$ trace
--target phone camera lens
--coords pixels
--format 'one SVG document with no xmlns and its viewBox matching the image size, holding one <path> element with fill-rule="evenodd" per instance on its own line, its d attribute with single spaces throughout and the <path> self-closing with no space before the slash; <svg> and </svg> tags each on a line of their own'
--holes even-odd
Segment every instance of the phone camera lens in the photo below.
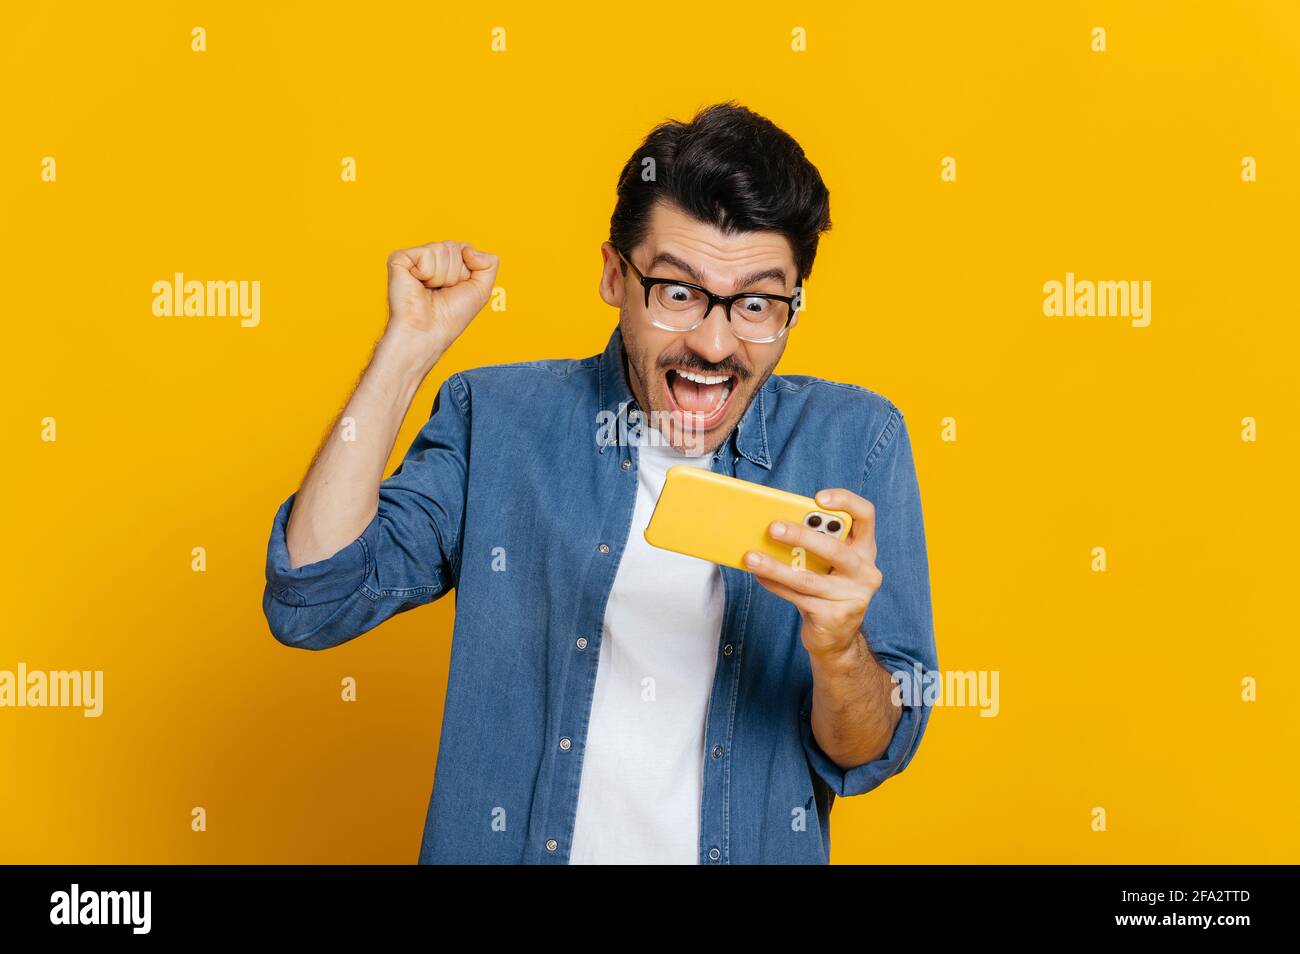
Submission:
<svg viewBox="0 0 1300 954">
<path fill-rule="evenodd" d="M 815 529 L 821 525 L 822 519 L 820 515 L 816 514 L 810 514 L 806 520 L 808 526 Z"/>
<path fill-rule="evenodd" d="M 837 534 L 841 528 L 841 523 L 837 520 L 832 520 L 827 523 L 826 528 L 827 531 L 832 534 Z"/>
</svg>

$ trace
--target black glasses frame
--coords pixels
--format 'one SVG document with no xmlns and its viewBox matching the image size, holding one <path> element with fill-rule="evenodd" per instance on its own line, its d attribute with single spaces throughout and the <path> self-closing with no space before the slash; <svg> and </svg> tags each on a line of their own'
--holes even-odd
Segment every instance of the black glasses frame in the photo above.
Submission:
<svg viewBox="0 0 1300 954">
<path fill-rule="evenodd" d="M 725 317 L 735 334 L 735 327 L 731 319 L 730 308 L 735 301 L 744 298 L 759 298 L 783 302 L 787 305 L 786 323 L 776 334 L 762 338 L 750 338 L 737 334 L 738 338 L 755 343 L 765 343 L 777 340 L 787 332 L 796 322 L 799 309 L 794 306 L 802 288 L 796 280 L 796 295 L 790 296 L 753 292 L 743 292 L 731 295 L 718 295 L 700 285 L 678 279 L 645 276 L 622 250 L 613 246 L 620 257 L 635 273 L 644 290 L 645 306 L 649 311 L 651 289 L 656 285 L 675 285 L 697 290 L 708 298 L 708 304 L 701 318 L 688 328 L 677 328 L 666 326 L 655 320 L 656 327 L 678 332 L 687 332 L 695 329 L 705 322 L 716 304 L 723 304 Z"/>
</svg>

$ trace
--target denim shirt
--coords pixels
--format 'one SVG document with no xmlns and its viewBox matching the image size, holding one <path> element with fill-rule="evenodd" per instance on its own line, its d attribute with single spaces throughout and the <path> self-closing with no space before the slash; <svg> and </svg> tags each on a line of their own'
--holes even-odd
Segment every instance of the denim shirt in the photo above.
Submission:
<svg viewBox="0 0 1300 954">
<path fill-rule="evenodd" d="M 453 374 L 440 386 L 430 415 L 400 466 L 380 485 L 378 512 L 356 540 L 323 561 L 291 569 L 284 535 L 295 494 L 275 514 L 268 548 L 263 608 L 273 636 L 287 646 L 319 651 L 355 638 L 393 616 L 456 591 L 456 610 L 441 738 L 419 863 L 568 863 L 606 605 L 631 528 L 637 488 L 637 450 L 633 428 L 604 426 L 638 408 L 625 380 L 621 334 L 616 328 L 602 354 L 582 359 L 542 360 L 477 368 Z M 865 794 L 905 768 L 916 752 L 930 715 L 929 700 L 909 695 L 887 750 L 875 761 L 842 769 L 820 749 L 811 731 L 812 675 L 797 608 L 758 585 L 750 573 L 722 566 L 725 605 L 714 680 L 707 710 L 698 861 L 703 864 L 829 863 L 830 813 L 835 797 Z M 872 653 L 890 673 L 904 670 L 919 684 L 937 665 L 919 488 L 905 421 L 893 403 L 866 388 L 799 375 L 771 375 L 712 459 L 713 471 L 812 497 L 821 488 L 848 487 L 874 503 L 881 586 L 869 604 L 863 628 Z"/>
</svg>

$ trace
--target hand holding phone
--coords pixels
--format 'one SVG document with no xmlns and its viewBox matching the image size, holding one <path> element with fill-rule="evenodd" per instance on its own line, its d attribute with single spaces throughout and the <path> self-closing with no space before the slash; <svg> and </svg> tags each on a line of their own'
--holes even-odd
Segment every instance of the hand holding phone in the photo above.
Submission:
<svg viewBox="0 0 1300 954">
<path fill-rule="evenodd" d="M 830 568 L 823 559 L 801 548 L 792 548 L 771 537 L 767 530 L 773 521 L 782 520 L 846 541 L 853 519 L 846 511 L 823 509 L 811 498 L 687 465 L 674 465 L 668 469 L 664 487 L 644 535 L 650 545 L 747 571 L 742 559 L 747 551 L 756 550 L 795 567 L 825 574 Z"/>
</svg>

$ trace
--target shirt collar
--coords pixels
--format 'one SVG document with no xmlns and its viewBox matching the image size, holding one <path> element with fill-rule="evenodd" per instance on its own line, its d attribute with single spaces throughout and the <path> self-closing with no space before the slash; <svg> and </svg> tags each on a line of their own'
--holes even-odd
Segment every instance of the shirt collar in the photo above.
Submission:
<svg viewBox="0 0 1300 954">
<path fill-rule="evenodd" d="M 640 410 L 639 405 L 629 388 L 623 368 L 624 355 L 621 329 L 616 325 L 603 352 L 598 358 L 599 374 L 599 406 L 602 420 L 615 422 L 608 432 L 617 444 L 622 445 L 630 429 L 626 413 L 632 408 Z M 769 391 L 773 390 L 770 375 L 723 446 L 732 446 L 736 452 L 766 469 L 771 469 L 767 431 L 766 405 Z M 603 452 L 607 444 L 597 441 L 598 454 Z"/>
</svg>

